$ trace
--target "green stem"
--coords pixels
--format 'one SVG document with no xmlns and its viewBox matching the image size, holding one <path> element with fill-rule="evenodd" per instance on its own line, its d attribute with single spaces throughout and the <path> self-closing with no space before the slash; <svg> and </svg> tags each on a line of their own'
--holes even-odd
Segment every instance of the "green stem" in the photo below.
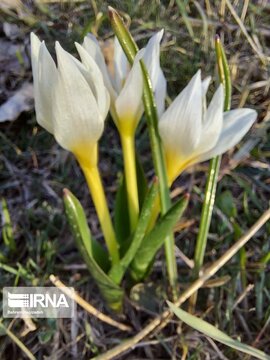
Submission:
<svg viewBox="0 0 270 360">
<path fill-rule="evenodd" d="M 138 189 L 137 182 L 136 164 L 135 153 L 135 145 L 134 136 L 121 135 L 121 140 L 123 152 L 124 160 L 124 166 L 126 186 L 127 190 L 127 194 L 129 213 L 131 232 L 133 232 L 137 225 L 139 213 Z"/>
<path fill-rule="evenodd" d="M 211 222 L 214 203 L 221 160 L 221 156 L 217 156 L 210 161 L 209 171 L 208 174 L 203 205 L 200 222 L 199 231 L 196 243 L 194 259 L 194 266 L 193 275 L 194 279 L 198 278 L 203 264 L 207 243 L 207 239 Z M 221 43 L 219 37 L 216 37 L 216 53 L 220 82 L 223 84 L 225 92 L 224 107 L 224 111 L 228 111 L 230 109 L 231 93 L 230 73 L 226 57 Z M 197 297 L 197 292 L 190 297 L 190 310 L 192 313 L 196 305 Z"/>
<path fill-rule="evenodd" d="M 161 211 L 162 216 L 171 208 L 171 202 L 168 184 L 168 180 L 165 163 L 165 159 L 161 140 L 158 129 L 158 118 L 156 106 L 152 88 L 150 79 L 147 73 L 145 65 L 141 62 L 144 81 L 144 92 L 143 99 L 148 126 L 151 146 L 154 166 L 159 182 L 159 188 Z M 173 298 L 177 298 L 177 266 L 175 254 L 175 244 L 173 232 L 165 238 L 165 249 L 166 263 L 169 282 L 172 290 Z"/>
<path fill-rule="evenodd" d="M 219 168 L 220 168 L 221 157 L 217 156 L 210 161 L 209 171 L 206 185 L 205 194 L 202 211 L 200 223 L 199 232 L 197 239 L 195 251 L 194 264 L 194 276 L 196 279 L 199 275 L 199 272 L 203 264 L 204 256 L 207 243 L 207 238 L 211 221 L 213 208 L 215 199 L 216 189 L 218 177 Z"/>
</svg>

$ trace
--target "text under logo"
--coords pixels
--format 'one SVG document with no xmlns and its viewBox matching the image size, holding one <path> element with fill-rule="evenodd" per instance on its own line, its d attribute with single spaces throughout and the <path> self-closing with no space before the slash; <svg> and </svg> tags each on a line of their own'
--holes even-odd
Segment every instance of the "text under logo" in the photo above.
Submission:
<svg viewBox="0 0 270 360">
<path fill-rule="evenodd" d="M 70 318 L 74 316 L 75 304 L 73 300 L 61 291 L 61 289 L 53 287 L 5 287 L 3 290 L 3 316 L 7 318 L 21 317 L 46 318 Z M 71 288 L 68 288 L 72 291 L 75 291 Z"/>
</svg>

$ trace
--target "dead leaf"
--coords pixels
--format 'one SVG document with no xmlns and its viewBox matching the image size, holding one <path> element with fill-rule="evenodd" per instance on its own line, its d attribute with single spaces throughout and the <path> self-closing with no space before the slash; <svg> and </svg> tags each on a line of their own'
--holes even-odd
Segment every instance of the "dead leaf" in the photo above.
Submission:
<svg viewBox="0 0 270 360">
<path fill-rule="evenodd" d="M 21 31 L 18 25 L 6 22 L 4 22 L 3 25 L 3 31 L 5 35 L 8 39 L 14 40 L 20 37 L 21 35 Z"/>
<path fill-rule="evenodd" d="M 1 0 L 0 3 L 0 9 L 5 10 L 20 10 L 23 6 L 22 2 L 19 0 Z"/>
<path fill-rule="evenodd" d="M 16 120 L 22 112 L 31 110 L 33 107 L 33 85 L 29 83 L 25 83 L 20 89 L 3 104 L 0 107 L 0 122 Z"/>
<path fill-rule="evenodd" d="M 31 8 L 27 6 L 20 0 L 0 0 L 0 9 L 4 12 L 9 15 L 14 15 L 12 14 L 15 10 L 19 18 L 23 21 L 30 26 L 33 26 L 37 21 L 36 17 L 32 14 L 31 9 Z"/>
</svg>

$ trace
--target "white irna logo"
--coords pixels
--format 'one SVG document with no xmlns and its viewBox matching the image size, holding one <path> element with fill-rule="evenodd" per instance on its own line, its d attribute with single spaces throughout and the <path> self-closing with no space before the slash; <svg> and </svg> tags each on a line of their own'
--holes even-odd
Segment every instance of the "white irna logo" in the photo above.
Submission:
<svg viewBox="0 0 270 360">
<path fill-rule="evenodd" d="M 70 308 L 66 298 L 64 294 L 56 295 L 58 294 L 41 294 L 37 293 L 21 294 L 17 294 L 8 292 L 8 307 L 14 308 L 34 308 L 39 306 L 43 308 L 46 308 L 50 306 L 54 308 Z"/>
</svg>

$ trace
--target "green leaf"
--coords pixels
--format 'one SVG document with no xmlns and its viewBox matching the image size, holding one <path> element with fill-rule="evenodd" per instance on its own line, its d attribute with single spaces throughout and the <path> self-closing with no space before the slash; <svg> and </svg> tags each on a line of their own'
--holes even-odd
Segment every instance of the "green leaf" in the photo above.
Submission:
<svg viewBox="0 0 270 360">
<path fill-rule="evenodd" d="M 98 264 L 94 255 L 101 254 L 102 252 L 101 248 L 96 243 L 94 246 L 94 241 L 91 235 L 87 222 L 84 211 L 78 199 L 69 191 L 65 188 L 64 193 L 64 202 L 65 210 L 69 224 L 73 233 L 77 246 L 92 276 L 96 282 L 104 298 L 112 309 L 116 311 L 121 311 L 122 307 L 123 294 L 123 290 L 113 282 Z M 106 263 L 108 256 L 104 251 L 101 260 Z"/>
<path fill-rule="evenodd" d="M 222 83 L 225 91 L 224 108 L 225 112 L 230 110 L 231 100 L 231 91 L 232 93 L 231 79 L 229 66 L 224 49 L 219 37 L 218 36 L 216 37 L 215 46 L 216 56 L 218 68 L 219 76 L 220 83 Z"/>
<path fill-rule="evenodd" d="M 108 254 L 98 242 L 92 237 L 86 218 L 84 211 L 79 201 L 68 189 L 64 189 L 64 201 L 65 209 L 72 231 L 76 231 L 75 230 L 74 226 L 80 234 L 80 238 L 83 246 L 86 250 L 88 254 L 89 252 L 99 266 L 106 272 L 110 266 L 110 262 L 108 258 Z M 76 222 L 70 223 L 71 218 Z M 67 214 L 67 209 L 69 211 Z"/>
<path fill-rule="evenodd" d="M 236 350 L 250 355 L 262 360 L 270 360 L 270 356 L 259 350 L 255 348 L 248 345 L 244 344 L 239 341 L 233 339 L 226 334 L 221 331 L 214 326 L 203 320 L 194 316 L 179 308 L 172 303 L 168 301 L 167 302 L 170 308 L 179 319 L 196 330 L 199 331 L 215 340 L 220 342 Z"/>
<path fill-rule="evenodd" d="M 3 225 L 2 230 L 2 234 L 4 242 L 4 243 L 10 251 L 14 251 L 16 248 L 16 244 L 14 238 L 12 229 L 12 225 L 10 216 L 6 200 L 3 197 L 2 200 L 2 223 Z"/>
<path fill-rule="evenodd" d="M 158 193 L 158 186 L 156 182 L 155 182 L 150 189 L 146 196 L 136 229 L 130 245 L 126 253 L 119 263 L 114 265 L 110 271 L 109 275 L 115 283 L 119 284 L 121 281 L 129 265 L 133 259 L 136 253 L 140 246 L 148 226 L 154 206 Z"/>
<path fill-rule="evenodd" d="M 121 45 L 129 62 L 131 63 L 133 62 L 137 52 L 138 52 L 138 48 L 135 42 L 129 32 L 116 10 L 109 6 L 108 8 L 111 25 Z"/>
<path fill-rule="evenodd" d="M 159 219 L 155 227 L 146 235 L 141 243 L 140 247 L 131 265 L 131 275 L 135 281 L 139 281 L 143 279 L 147 273 L 156 253 L 164 243 L 166 236 L 173 231 L 173 227 L 182 215 L 187 206 L 188 202 L 189 196 L 184 196 L 172 206 L 168 212 Z"/>
<path fill-rule="evenodd" d="M 234 219 L 237 215 L 237 209 L 231 191 L 227 190 L 223 192 L 217 197 L 216 202 L 217 206 L 219 207 L 222 212 L 230 218 L 233 217 Z"/>
</svg>

